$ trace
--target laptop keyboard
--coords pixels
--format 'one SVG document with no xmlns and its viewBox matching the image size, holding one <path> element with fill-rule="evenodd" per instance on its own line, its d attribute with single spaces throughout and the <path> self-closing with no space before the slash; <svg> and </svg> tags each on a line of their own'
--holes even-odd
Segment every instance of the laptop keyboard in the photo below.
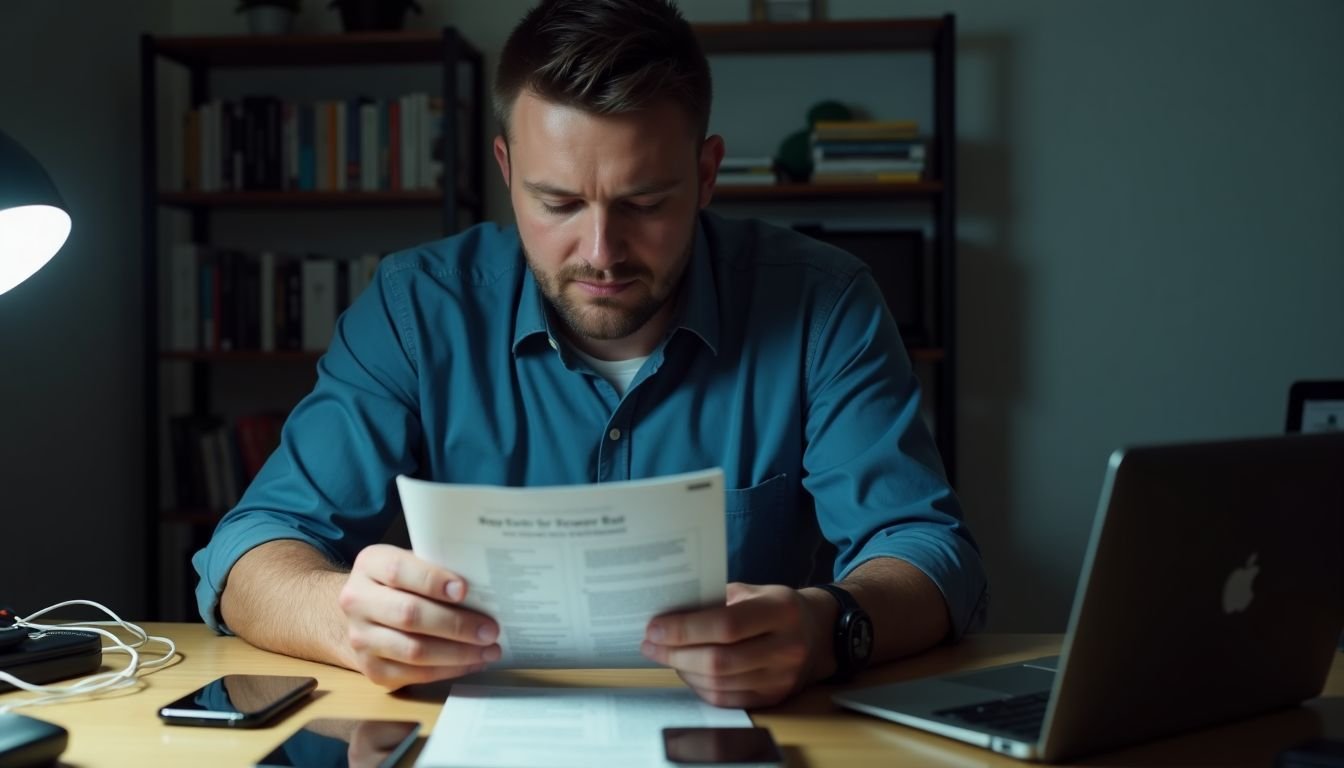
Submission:
<svg viewBox="0 0 1344 768">
<path fill-rule="evenodd" d="M 994 700 L 972 705 L 937 711 L 936 715 L 977 727 L 981 729 L 1004 732 L 1026 739 L 1035 739 L 1040 734 L 1049 697 L 1049 691 L 1035 693 Z"/>
</svg>

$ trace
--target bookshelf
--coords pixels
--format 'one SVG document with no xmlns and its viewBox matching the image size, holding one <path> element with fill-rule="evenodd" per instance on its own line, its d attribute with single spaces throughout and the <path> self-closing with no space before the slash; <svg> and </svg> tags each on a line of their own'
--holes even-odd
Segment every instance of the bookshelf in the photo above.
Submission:
<svg viewBox="0 0 1344 768">
<path fill-rule="evenodd" d="M 719 186 L 714 194 L 716 202 L 760 204 L 875 202 L 892 211 L 916 212 L 930 228 L 928 287 L 922 286 L 924 298 L 932 308 L 932 326 L 925 341 L 907 346 L 918 372 L 925 371 L 932 380 L 923 380 L 926 399 L 931 397 L 934 432 L 950 480 L 955 484 L 957 471 L 956 434 L 956 225 L 955 15 L 949 14 L 938 17 L 901 19 L 825 20 L 802 22 L 766 22 L 697 24 L 694 29 L 707 56 L 743 56 L 769 54 L 819 55 L 864 52 L 911 52 L 932 57 L 932 125 L 926 135 L 930 141 L 926 171 L 921 181 L 893 183 L 782 183 L 773 185 Z"/>
<path fill-rule="evenodd" d="M 205 246 L 216 244 L 216 218 L 241 212 L 254 216 L 306 216 L 315 222 L 357 216 L 361 210 L 384 216 L 400 210 L 437 213 L 438 228 L 416 233 L 423 240 L 454 233 L 463 222 L 474 223 L 484 219 L 484 59 L 479 51 L 452 27 L 439 30 L 286 36 L 142 36 L 140 51 L 142 186 L 142 267 L 145 302 L 144 341 L 145 486 L 147 495 L 146 554 L 146 606 L 153 619 L 194 620 L 192 589 L 196 581 L 187 558 L 207 539 L 224 508 L 181 501 L 183 467 L 177 458 L 169 421 L 185 416 L 204 419 L 217 411 L 212 381 L 221 370 L 247 378 L 252 395 L 271 396 L 273 410 L 286 413 L 294 404 L 293 387 L 271 384 L 271 376 L 305 377 L 310 387 L 318 351 L 294 349 L 180 349 L 171 343 L 166 294 L 173 238 Z M 299 189 L 287 179 L 280 185 L 242 184 L 235 179 L 229 190 L 182 189 L 177 179 L 166 185 L 164 167 L 171 167 L 170 136 L 159 134 L 173 102 L 165 97 L 173 77 L 185 82 L 188 103 L 194 109 L 215 99 L 217 75 L 243 79 L 254 94 L 274 93 L 268 72 L 350 67 L 373 71 L 390 85 L 409 69 L 436 73 L 442 107 L 442 180 L 437 189 L 381 184 L 378 189 Z M 171 413 L 164 380 L 186 382 L 189 414 Z M 332 83 L 329 99 L 354 99 L 362 94 Z M 185 232 L 169 235 L 171 215 Z M 254 235 L 267 236 L 265 224 L 253 224 Z"/>
</svg>

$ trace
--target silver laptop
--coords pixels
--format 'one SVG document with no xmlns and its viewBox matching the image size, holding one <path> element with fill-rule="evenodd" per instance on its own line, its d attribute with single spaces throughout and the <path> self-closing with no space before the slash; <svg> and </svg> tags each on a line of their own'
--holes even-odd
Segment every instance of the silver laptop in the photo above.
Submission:
<svg viewBox="0 0 1344 768">
<path fill-rule="evenodd" d="M 1111 458 L 1060 656 L 840 693 L 833 699 L 842 706 L 1020 758 L 1055 762 L 1290 706 L 1321 693 L 1344 622 L 1344 432 L 1117 450 Z"/>
</svg>

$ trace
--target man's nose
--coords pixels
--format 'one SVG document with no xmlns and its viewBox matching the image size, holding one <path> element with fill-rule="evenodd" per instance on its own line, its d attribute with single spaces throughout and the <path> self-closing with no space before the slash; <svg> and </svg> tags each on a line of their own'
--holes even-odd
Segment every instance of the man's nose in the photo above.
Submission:
<svg viewBox="0 0 1344 768">
<path fill-rule="evenodd" d="M 590 241 L 587 248 L 586 260 L 593 269 L 606 271 L 624 260 L 623 249 L 618 223 L 609 211 L 594 206 L 591 221 Z"/>
</svg>

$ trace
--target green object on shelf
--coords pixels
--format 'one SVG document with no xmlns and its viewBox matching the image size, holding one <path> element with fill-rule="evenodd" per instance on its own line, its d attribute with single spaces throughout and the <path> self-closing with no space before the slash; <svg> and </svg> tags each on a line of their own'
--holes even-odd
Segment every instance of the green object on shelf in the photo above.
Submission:
<svg viewBox="0 0 1344 768">
<path fill-rule="evenodd" d="M 824 121 L 848 120 L 853 118 L 852 110 L 842 103 L 834 100 L 825 100 L 810 107 L 806 114 L 807 127 L 786 136 L 778 150 L 776 158 L 777 166 L 793 181 L 802 183 L 809 180 L 813 171 L 811 133 L 816 122 Z"/>
<path fill-rule="evenodd" d="M 854 115 L 851 109 L 842 103 L 832 100 L 820 102 L 809 109 L 807 116 L 809 128 L 813 128 L 818 121 L 841 121 L 854 119 Z"/>
<path fill-rule="evenodd" d="M 788 135 L 781 144 L 777 154 L 776 162 L 779 168 L 788 176 L 789 180 L 796 182 L 805 182 L 810 178 L 813 166 L 812 161 L 810 136 L 811 130 L 809 128 L 796 131 Z"/>
</svg>

